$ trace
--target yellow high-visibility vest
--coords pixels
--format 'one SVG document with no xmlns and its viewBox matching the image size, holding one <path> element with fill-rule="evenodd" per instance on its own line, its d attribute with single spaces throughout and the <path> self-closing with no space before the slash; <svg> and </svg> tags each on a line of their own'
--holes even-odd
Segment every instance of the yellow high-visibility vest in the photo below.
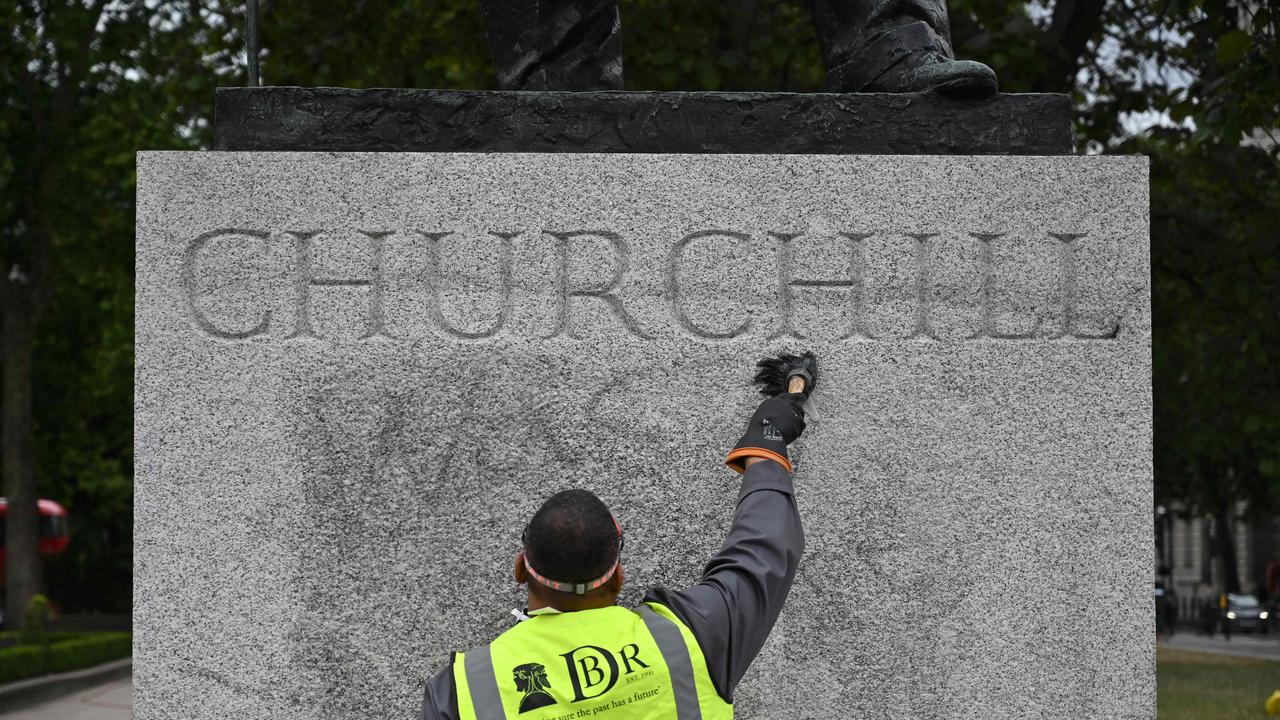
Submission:
<svg viewBox="0 0 1280 720">
<path fill-rule="evenodd" d="M 615 720 L 732 720 L 733 706 L 720 698 L 711 681 L 704 656 L 691 631 L 666 607 L 657 603 L 647 603 L 634 610 L 618 606 L 574 612 L 538 615 L 516 625 L 489 644 L 454 656 L 453 669 L 461 720 L 577 720 L 588 717 Z"/>
</svg>

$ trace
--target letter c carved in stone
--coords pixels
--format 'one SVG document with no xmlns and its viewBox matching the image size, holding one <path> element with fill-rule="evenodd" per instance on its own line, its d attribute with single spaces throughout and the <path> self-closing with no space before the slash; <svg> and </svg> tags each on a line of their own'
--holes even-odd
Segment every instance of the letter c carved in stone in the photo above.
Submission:
<svg viewBox="0 0 1280 720">
<path fill-rule="evenodd" d="M 217 338 L 231 340 L 241 340 L 264 334 L 268 330 L 271 317 L 271 310 L 264 310 L 258 322 L 246 330 L 232 330 L 219 327 L 210 320 L 199 307 L 197 300 L 196 278 L 200 257 L 206 245 L 211 241 L 218 238 L 237 236 L 251 238 L 265 243 L 269 236 L 268 232 L 242 229 L 217 229 L 198 236 L 189 243 L 184 256 L 181 281 L 189 314 L 202 332 Z"/>
</svg>

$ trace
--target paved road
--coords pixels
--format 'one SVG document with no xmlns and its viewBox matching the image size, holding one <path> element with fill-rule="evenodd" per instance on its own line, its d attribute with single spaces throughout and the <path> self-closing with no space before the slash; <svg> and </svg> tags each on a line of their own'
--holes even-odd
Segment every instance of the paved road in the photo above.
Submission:
<svg viewBox="0 0 1280 720">
<path fill-rule="evenodd" d="M 1160 644 L 1173 648 L 1206 652 L 1250 658 L 1280 661 L 1280 638 L 1277 634 L 1257 635 L 1234 633 L 1230 641 L 1226 641 L 1221 635 L 1207 636 L 1187 632 L 1175 634 L 1172 638 L 1164 639 Z"/>
<path fill-rule="evenodd" d="M 131 678 L 121 678 L 95 687 L 89 688 L 57 700 L 0 715 L 7 720 L 130 720 L 132 715 L 131 699 L 132 695 Z"/>
</svg>

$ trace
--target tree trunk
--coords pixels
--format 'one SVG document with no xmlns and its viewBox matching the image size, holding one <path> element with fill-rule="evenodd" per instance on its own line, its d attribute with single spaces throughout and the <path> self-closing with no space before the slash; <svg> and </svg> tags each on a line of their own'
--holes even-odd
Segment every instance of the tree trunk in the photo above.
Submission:
<svg viewBox="0 0 1280 720">
<path fill-rule="evenodd" d="M 32 361 L 34 332 L 29 293 L 11 279 L 3 307 L 3 324 L 0 329 L 3 352 L 3 384 L 0 405 L 0 452 L 7 505 L 5 534 L 6 624 L 10 629 L 18 627 L 31 597 L 41 591 L 41 564 L 38 548 L 38 519 L 32 412 Z"/>
<path fill-rule="evenodd" d="M 1220 506 L 1215 518 L 1217 540 L 1216 547 L 1218 552 L 1222 574 L 1222 586 L 1225 593 L 1239 593 L 1241 589 L 1237 557 L 1231 525 L 1231 502 L 1225 502 Z"/>
<path fill-rule="evenodd" d="M 1056 0 L 1052 21 L 1046 33 L 1042 49 L 1047 55 L 1047 62 L 1032 84 L 1033 92 L 1070 92 L 1075 85 L 1074 78 L 1079 69 L 1089 41 L 1102 26 L 1106 0 Z"/>
</svg>

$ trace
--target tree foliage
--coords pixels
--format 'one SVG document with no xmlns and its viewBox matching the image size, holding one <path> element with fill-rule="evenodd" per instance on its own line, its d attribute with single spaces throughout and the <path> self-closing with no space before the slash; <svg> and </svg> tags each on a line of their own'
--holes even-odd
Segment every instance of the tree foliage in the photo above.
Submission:
<svg viewBox="0 0 1280 720">
<path fill-rule="evenodd" d="M 1183 505 L 1189 512 L 1218 514 L 1242 500 L 1255 514 L 1280 510 L 1280 205 L 1280 45 L 1276 44 L 1280 14 L 1274 4 L 1228 2 L 1224 0 L 1127 0 L 1097 4 L 1095 20 L 1065 21 L 1092 28 L 1089 41 L 1075 62 L 1043 47 L 1067 8 L 1081 8 L 1085 3 L 1056 2 L 1052 13 L 1026 14 L 1027 8 L 984 0 L 952 0 L 953 19 L 960 7 L 961 46 L 997 67 L 1004 89 L 1072 92 L 1077 100 L 1077 145 L 1092 152 L 1147 155 L 1151 160 L 1151 233 L 1152 237 L 1156 478 L 1157 501 Z"/>
<path fill-rule="evenodd" d="M 10 495 L 23 482 L 34 480 L 40 496 L 59 500 L 70 510 L 73 541 L 66 554 L 51 561 L 45 572 L 53 600 L 71 609 L 86 607 L 122 611 L 130 607 L 132 522 L 132 346 L 134 154 L 137 149 L 191 148 L 211 113 L 212 60 L 232 61 L 224 40 L 239 39 L 192 3 L 133 3 L 102 0 L 10 0 L 0 5 L 4 35 L 0 51 L 0 248 L 0 266 L 9 282 L 6 293 L 25 304 L 6 308 L 3 322 L 6 359 L 30 350 L 31 418 L 6 414 L 6 434 L 28 434 L 34 451 L 31 458 L 13 458 L 6 443 L 6 485 Z M 11 331 L 27 322 L 34 327 L 34 337 L 22 338 Z M 3 391 L 7 400 L 21 388 L 8 376 Z M 24 607 L 27 601 L 10 593 L 10 606 Z"/>
<path fill-rule="evenodd" d="M 1240 499 L 1259 510 L 1274 510 L 1280 493 L 1280 427 L 1277 220 L 1280 216 L 1276 140 L 1280 100 L 1280 57 L 1275 4 L 1218 0 L 1063 0 L 1028 4 L 986 0 L 950 0 L 957 54 L 990 63 L 1007 92 L 1068 92 L 1076 99 L 1078 147 L 1093 153 L 1146 153 L 1151 159 L 1157 498 L 1212 512 Z M 215 86 L 243 84 L 243 3 L 217 0 L 0 0 L 5 29 L 0 55 L 0 257 L 7 265 L 39 248 L 31 230 L 46 227 L 51 260 L 48 300 L 34 339 L 34 434 L 40 494 L 67 503 L 73 517 L 73 549 L 47 568 L 51 597 L 69 607 L 127 607 L 130 569 L 133 161 L 135 150 L 208 146 Z M 488 89 L 495 83 L 477 0 L 263 0 L 263 72 L 265 84 Z M 822 90 L 824 74 L 806 5 L 798 0 L 622 0 L 626 87 L 635 90 Z M 1264 143 L 1240 142 L 1257 132 Z"/>
</svg>

